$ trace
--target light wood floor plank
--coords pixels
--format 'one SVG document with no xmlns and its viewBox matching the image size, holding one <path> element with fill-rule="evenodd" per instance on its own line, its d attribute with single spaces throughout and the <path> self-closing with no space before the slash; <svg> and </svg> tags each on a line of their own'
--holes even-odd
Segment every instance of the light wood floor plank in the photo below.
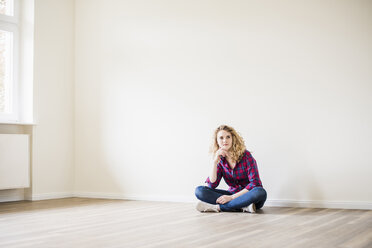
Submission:
<svg viewBox="0 0 372 248">
<path fill-rule="evenodd" d="M 15 248 L 34 247 L 41 248 L 46 247 L 50 248 L 69 247 L 89 248 L 102 247 L 108 248 L 125 247 L 161 248 L 216 247 L 230 248 L 239 247 L 289 247 L 305 247 L 372 248 L 372 211 L 361 210 L 289 208 L 265 207 L 255 214 L 243 213 L 200 213 L 195 210 L 195 204 L 94 199 L 76 198 L 63 199 L 29 202 L 0 203 L 0 247 Z"/>
</svg>

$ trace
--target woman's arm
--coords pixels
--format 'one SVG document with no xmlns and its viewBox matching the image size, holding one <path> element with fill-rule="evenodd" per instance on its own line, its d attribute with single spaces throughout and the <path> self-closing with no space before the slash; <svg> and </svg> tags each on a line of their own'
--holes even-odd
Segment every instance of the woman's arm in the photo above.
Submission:
<svg viewBox="0 0 372 248">
<path fill-rule="evenodd" d="M 250 191 L 244 188 L 240 191 L 232 195 L 223 195 L 218 198 L 216 202 L 216 203 L 220 204 L 224 204 Z"/>
<path fill-rule="evenodd" d="M 254 188 L 255 187 L 262 186 L 261 180 L 260 179 L 256 161 L 251 154 L 247 159 L 247 166 L 248 170 L 247 171 L 249 182 L 249 183 L 245 188 L 248 190 L 250 190 Z"/>
<path fill-rule="evenodd" d="M 232 196 L 232 199 L 235 199 L 240 196 L 250 191 L 248 190 L 245 188 L 240 191 L 230 196 Z"/>
<path fill-rule="evenodd" d="M 206 182 L 210 187 L 215 188 L 218 186 L 220 181 L 222 177 L 222 173 L 221 169 L 219 169 L 218 165 L 221 159 L 221 156 L 225 157 L 229 154 L 228 153 L 227 151 L 223 149 L 219 149 L 214 156 L 214 157 L 211 164 L 212 166 L 212 170 L 210 175 L 211 176 L 207 178 Z"/>
<path fill-rule="evenodd" d="M 211 174 L 209 178 L 211 183 L 212 183 L 216 182 L 217 178 L 217 168 L 218 162 L 215 161 L 215 159 L 212 163 L 212 170 Z"/>
<path fill-rule="evenodd" d="M 216 165 L 213 161 L 212 166 L 213 166 L 211 176 L 207 178 L 205 182 L 207 183 L 209 187 L 214 188 L 215 188 L 219 185 L 220 181 L 222 178 L 222 172 L 220 168 L 218 166 L 218 162 Z"/>
</svg>

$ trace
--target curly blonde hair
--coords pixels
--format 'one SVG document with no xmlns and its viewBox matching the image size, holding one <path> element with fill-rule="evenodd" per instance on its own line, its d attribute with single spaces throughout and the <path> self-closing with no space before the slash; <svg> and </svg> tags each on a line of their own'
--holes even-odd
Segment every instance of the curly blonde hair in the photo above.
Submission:
<svg viewBox="0 0 372 248">
<path fill-rule="evenodd" d="M 214 156 L 219 148 L 217 140 L 217 135 L 219 131 L 223 130 L 228 132 L 231 133 L 232 137 L 232 145 L 230 149 L 231 155 L 232 155 L 232 159 L 236 162 L 240 161 L 243 156 L 246 149 L 246 147 L 243 139 L 239 133 L 233 128 L 229 126 L 225 125 L 221 125 L 214 131 L 213 140 L 210 149 L 210 153 Z"/>
</svg>

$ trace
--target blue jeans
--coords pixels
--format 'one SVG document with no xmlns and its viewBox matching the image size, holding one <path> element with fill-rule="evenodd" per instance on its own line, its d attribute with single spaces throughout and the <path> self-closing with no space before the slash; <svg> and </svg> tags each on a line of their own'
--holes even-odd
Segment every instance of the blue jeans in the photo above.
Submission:
<svg viewBox="0 0 372 248">
<path fill-rule="evenodd" d="M 236 198 L 225 204 L 220 204 L 221 211 L 229 212 L 233 212 L 242 211 L 242 208 L 246 207 L 253 203 L 254 203 L 257 209 L 262 208 L 267 198 L 267 194 L 264 188 L 260 187 L 255 187 L 248 192 Z M 225 195 L 233 195 L 229 191 L 218 189 L 213 189 L 206 186 L 198 186 L 195 191 L 195 194 L 198 199 L 205 202 L 216 205 L 216 201 L 220 196 Z"/>
</svg>

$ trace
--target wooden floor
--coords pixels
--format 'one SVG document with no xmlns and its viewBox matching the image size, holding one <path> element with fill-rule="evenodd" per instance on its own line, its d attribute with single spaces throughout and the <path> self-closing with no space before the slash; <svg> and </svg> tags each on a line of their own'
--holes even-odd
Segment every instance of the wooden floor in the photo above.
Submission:
<svg viewBox="0 0 372 248">
<path fill-rule="evenodd" d="M 267 207 L 255 214 L 243 213 L 200 213 L 195 210 L 194 204 L 186 203 L 176 203 L 133 201 L 90 199 L 78 198 L 61 199 L 31 202 L 0 203 L 0 247 L 12 248 L 17 247 L 46 247 L 50 248 L 57 247 L 79 248 L 144 247 L 174 248 L 191 247 L 221 247 L 225 248 L 244 247 L 286 247 L 310 247 L 345 248 L 372 247 L 372 211 L 358 210 L 286 208 Z"/>
</svg>

